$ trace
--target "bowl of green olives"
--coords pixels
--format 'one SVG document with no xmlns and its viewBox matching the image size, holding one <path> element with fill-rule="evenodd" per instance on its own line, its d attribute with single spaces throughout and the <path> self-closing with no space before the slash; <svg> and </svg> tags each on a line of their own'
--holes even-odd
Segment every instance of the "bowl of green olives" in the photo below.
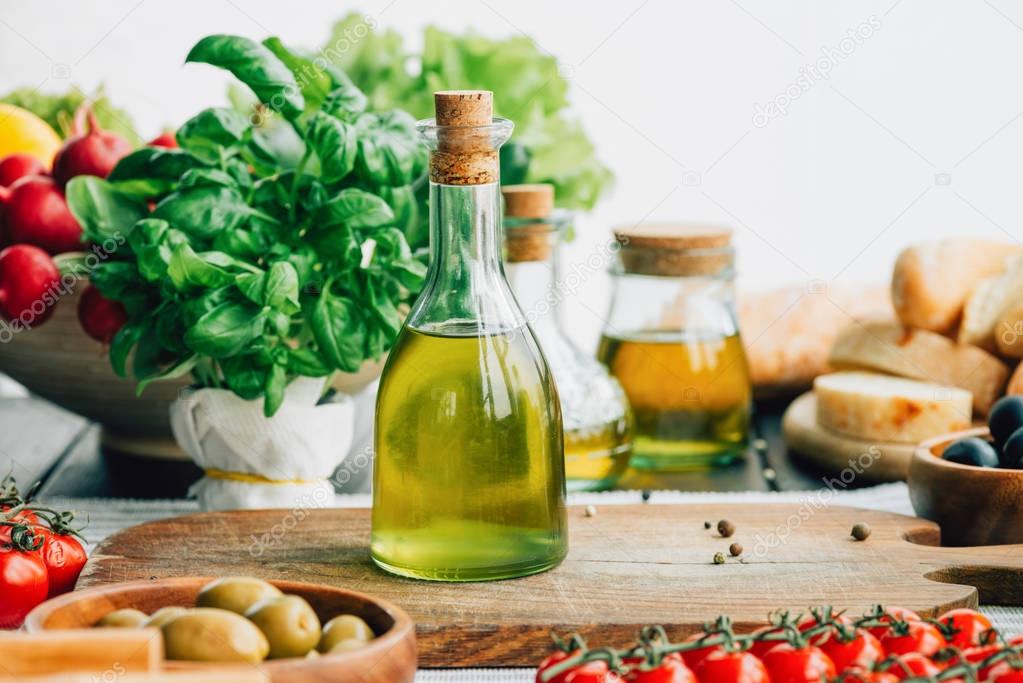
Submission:
<svg viewBox="0 0 1023 683">
<path fill-rule="evenodd" d="M 25 629 L 31 632 L 55 629 L 98 628 L 158 628 L 164 644 L 166 670 L 193 670 L 198 667 L 257 666 L 268 673 L 274 683 L 304 683 L 324 680 L 369 683 L 412 683 L 416 669 L 415 628 L 409 616 L 394 604 L 360 593 L 323 585 L 284 581 L 265 581 L 249 577 L 199 578 L 188 577 L 105 585 L 63 595 L 40 605 L 26 618 Z"/>
<path fill-rule="evenodd" d="M 911 459 L 908 477 L 910 498 L 917 515 L 938 523 L 941 528 L 943 545 L 957 546 L 1009 544 L 1023 543 L 1023 396 L 1006 396 L 996 402 L 989 413 L 988 426 L 940 436 L 921 443 Z"/>
</svg>

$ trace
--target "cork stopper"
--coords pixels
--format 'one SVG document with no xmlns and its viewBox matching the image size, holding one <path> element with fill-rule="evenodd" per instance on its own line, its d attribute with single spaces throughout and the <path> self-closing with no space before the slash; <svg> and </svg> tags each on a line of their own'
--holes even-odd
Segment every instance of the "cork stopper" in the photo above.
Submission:
<svg viewBox="0 0 1023 683">
<path fill-rule="evenodd" d="M 556 240 L 555 229 L 550 223 L 531 222 L 521 225 L 509 226 L 506 230 L 506 262 L 549 261 Z M 502 193 L 504 198 L 505 216 L 509 218 L 528 219 L 544 219 L 550 216 L 554 207 L 554 187 L 550 184 L 523 184 L 502 186 Z"/>
<path fill-rule="evenodd" d="M 682 223 L 643 224 L 618 227 L 613 231 L 620 248 L 620 255 L 623 268 L 628 273 L 647 275 L 676 276 L 713 276 L 731 268 L 734 261 L 734 251 L 731 245 L 732 230 L 725 226 L 710 224 Z"/>
<path fill-rule="evenodd" d="M 463 91 L 439 91 L 434 94 L 438 144 L 430 157 L 430 178 L 435 183 L 451 185 L 475 185 L 495 183 L 499 177 L 499 163 L 498 152 L 492 140 L 492 133 L 488 128 L 493 122 L 493 95 L 492 91 L 467 90 Z"/>
</svg>

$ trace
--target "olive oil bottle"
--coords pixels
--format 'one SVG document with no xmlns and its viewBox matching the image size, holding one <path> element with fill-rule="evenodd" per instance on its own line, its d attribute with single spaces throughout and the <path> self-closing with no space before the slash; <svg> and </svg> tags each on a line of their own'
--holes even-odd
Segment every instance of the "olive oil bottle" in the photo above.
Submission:
<svg viewBox="0 0 1023 683">
<path fill-rule="evenodd" d="M 474 581 L 517 577 L 550 569 L 562 561 L 567 551 L 562 415 L 554 380 L 532 332 L 505 279 L 501 261 L 500 208 L 497 148 L 511 135 L 512 123 L 492 116 L 492 94 L 484 91 L 450 91 L 435 94 L 437 119 L 419 123 L 420 130 L 431 149 L 430 186 L 431 265 L 425 288 L 416 302 L 390 354 L 381 378 L 376 410 L 374 492 L 371 552 L 374 562 L 387 571 L 414 578 L 448 581 Z"/>
</svg>

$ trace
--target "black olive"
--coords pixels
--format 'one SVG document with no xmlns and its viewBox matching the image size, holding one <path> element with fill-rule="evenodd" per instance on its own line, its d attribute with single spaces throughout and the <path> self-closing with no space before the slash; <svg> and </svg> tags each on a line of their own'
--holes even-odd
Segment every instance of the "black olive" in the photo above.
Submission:
<svg viewBox="0 0 1023 683">
<path fill-rule="evenodd" d="M 1004 446 L 1001 453 L 1000 460 L 1001 467 L 1009 469 L 1023 469 L 1023 428 L 1017 430 L 1009 437 Z"/>
<path fill-rule="evenodd" d="M 949 445 L 943 453 L 942 457 L 946 460 L 960 464 L 984 467 L 997 467 L 999 463 L 999 457 L 993 446 L 986 441 L 975 437 L 969 437 L 957 441 Z M 1018 442 L 1023 447 L 1023 439 Z M 1023 429 L 1020 436 L 1023 437 Z"/>
<path fill-rule="evenodd" d="M 1023 425 L 1023 396 L 1012 395 L 1003 397 L 994 404 L 989 414 L 989 427 L 997 449 L 1001 450 L 1012 434 Z"/>
</svg>

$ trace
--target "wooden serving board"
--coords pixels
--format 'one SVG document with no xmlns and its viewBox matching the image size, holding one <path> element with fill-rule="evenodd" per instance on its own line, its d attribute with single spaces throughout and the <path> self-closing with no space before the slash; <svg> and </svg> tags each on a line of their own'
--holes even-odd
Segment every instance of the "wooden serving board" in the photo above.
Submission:
<svg viewBox="0 0 1023 683">
<path fill-rule="evenodd" d="M 786 443 L 798 458 L 825 472 L 838 475 L 866 453 L 871 465 L 863 469 L 857 476 L 862 482 L 877 483 L 905 480 L 916 444 L 883 442 L 859 440 L 830 431 L 817 424 L 817 400 L 814 392 L 807 392 L 793 401 L 785 411 L 782 422 L 783 435 Z"/>
<path fill-rule="evenodd" d="M 892 513 L 828 506 L 829 491 L 809 494 L 805 504 L 608 505 L 586 518 L 583 508 L 569 508 L 571 551 L 563 565 L 547 573 L 516 580 L 469 584 L 431 583 L 392 577 L 373 566 L 369 554 L 369 510 L 245 511 L 201 514 L 148 523 L 119 532 L 98 545 L 79 582 L 79 587 L 167 576 L 239 575 L 330 584 L 384 597 L 407 610 L 416 623 L 422 666 L 533 666 L 549 648 L 549 632 L 579 632 L 595 644 L 627 645 L 643 625 L 663 623 L 673 637 L 683 637 L 723 612 L 730 614 L 741 629 L 761 624 L 771 610 L 828 604 L 860 613 L 878 603 L 907 607 L 929 615 L 953 606 L 977 606 L 978 592 L 987 604 L 1023 604 L 1023 546 L 938 548 L 939 530 L 933 523 Z M 711 559 L 735 541 L 745 546 L 741 557 L 716 566 Z M 703 523 L 729 518 L 738 530 L 726 540 Z M 857 522 L 869 523 L 874 533 L 863 543 L 850 539 L 850 528 Z"/>
</svg>

